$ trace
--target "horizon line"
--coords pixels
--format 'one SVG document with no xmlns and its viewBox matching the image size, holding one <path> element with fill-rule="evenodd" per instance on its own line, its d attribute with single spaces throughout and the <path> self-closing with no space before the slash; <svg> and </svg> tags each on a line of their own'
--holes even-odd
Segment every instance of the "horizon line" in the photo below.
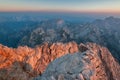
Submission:
<svg viewBox="0 0 120 80">
<path fill-rule="evenodd" d="M 23 11 L 25 10 L 21 11 L 0 11 L 0 13 L 29 13 L 27 12 L 34 13 L 67 13 L 72 14 L 70 13 L 74 14 L 78 14 L 82 13 L 89 14 L 119 14 L 120 16 L 120 12 L 115 12 L 107 11 L 109 12 L 105 11 L 48 11 L 44 10 L 38 11 L 31 11 L 33 10 L 29 11 Z"/>
</svg>

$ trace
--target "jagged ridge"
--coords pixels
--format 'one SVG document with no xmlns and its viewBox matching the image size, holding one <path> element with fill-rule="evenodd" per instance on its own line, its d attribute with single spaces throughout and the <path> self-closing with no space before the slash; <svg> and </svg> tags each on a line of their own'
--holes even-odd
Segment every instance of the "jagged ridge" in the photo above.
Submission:
<svg viewBox="0 0 120 80">
<path fill-rule="evenodd" d="M 37 46 L 34 48 L 30 48 L 26 46 L 25 47 L 11 48 L 5 47 L 7 46 L 0 45 L 0 80 L 31 80 L 40 75 L 44 72 L 45 71 L 45 73 L 42 75 L 42 79 L 44 77 L 48 79 L 51 75 L 57 79 L 54 74 L 57 73 L 57 77 L 59 76 L 58 71 L 61 66 L 57 66 L 57 67 L 54 65 L 61 65 L 62 63 L 60 64 L 55 63 L 52 67 L 48 65 L 48 64 L 53 61 L 54 64 L 54 62 L 57 61 L 59 62 L 62 60 L 60 60 L 62 56 L 66 58 L 66 54 L 72 53 L 66 61 L 64 58 L 62 58 L 63 63 L 67 62 L 72 65 L 69 61 L 71 58 L 72 57 L 73 57 L 72 60 L 75 61 L 74 59 L 80 57 L 79 61 L 84 61 L 84 63 L 91 68 L 87 70 L 93 70 L 94 74 L 90 75 L 92 76 L 87 76 L 87 78 L 82 74 L 83 78 L 82 80 L 86 79 L 96 80 L 119 80 L 120 78 L 120 67 L 119 65 L 112 56 L 108 49 L 92 43 L 82 44 L 79 45 L 74 42 L 70 42 L 65 44 L 61 43 L 56 43 L 50 44 L 46 43 L 42 45 Z M 54 73 L 52 74 L 47 74 L 46 72 L 49 72 L 52 68 L 54 70 L 55 67 L 59 69 Z M 83 68 L 86 66 L 82 66 L 77 68 L 76 68 L 74 72 L 76 73 L 73 74 L 79 74 L 75 72 L 76 70 L 83 67 Z M 88 65 L 87 61 L 90 62 L 90 65 Z M 76 54 L 79 54 L 80 54 L 80 56 L 76 56 Z M 63 72 L 64 76 L 66 76 L 65 72 Z M 46 71 L 44 70 L 46 69 L 47 65 L 48 67 Z M 64 68 L 60 68 L 61 70 L 65 68 L 62 66 Z M 60 59 L 59 59 L 55 60 L 57 58 L 60 58 Z M 73 67 L 69 68 L 72 69 Z M 70 66 L 68 65 L 67 65 L 68 67 Z M 38 79 L 40 79 L 39 76 Z M 64 78 L 63 75 L 62 77 Z M 73 79 L 75 78 L 74 76 Z M 79 67 L 79 64 L 78 65 Z"/>
<path fill-rule="evenodd" d="M 110 52 L 104 47 L 102 47 L 98 45 L 91 43 L 89 43 L 85 45 L 81 44 L 79 48 L 83 51 L 81 52 L 80 52 L 73 54 L 68 54 L 62 57 L 57 59 L 51 63 L 50 64 L 43 75 L 35 79 L 38 80 L 119 80 L 120 78 L 120 70 L 119 72 L 120 67 L 119 65 L 112 56 Z"/>
<path fill-rule="evenodd" d="M 41 74 L 46 68 L 49 63 L 55 59 L 69 53 L 73 53 L 78 52 L 78 46 L 75 42 L 72 42 L 64 44 L 62 43 L 58 43 L 50 44 L 46 43 L 42 45 L 37 46 L 34 48 L 30 48 L 26 46 L 22 47 L 14 48 L 9 48 L 5 46 L 1 45 L 0 46 L 0 80 L 29 80 L 34 78 L 32 77 L 36 77 L 36 76 Z"/>
</svg>

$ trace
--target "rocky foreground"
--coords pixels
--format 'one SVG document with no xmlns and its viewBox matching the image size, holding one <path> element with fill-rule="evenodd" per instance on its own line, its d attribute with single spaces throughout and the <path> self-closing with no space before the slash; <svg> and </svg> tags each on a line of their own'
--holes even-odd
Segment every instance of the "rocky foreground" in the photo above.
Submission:
<svg viewBox="0 0 120 80">
<path fill-rule="evenodd" d="M 50 44 L 46 43 L 42 45 L 37 46 L 34 48 L 30 48 L 26 46 L 22 47 L 14 48 L 9 48 L 5 46 L 1 45 L 0 46 L 0 80 L 119 80 L 120 78 L 120 66 L 117 62 L 112 56 L 108 49 L 104 47 L 102 47 L 98 45 L 93 43 L 81 44 L 79 45 L 74 42 L 69 42 L 69 43 L 62 44 L 64 43 L 56 43 Z"/>
</svg>

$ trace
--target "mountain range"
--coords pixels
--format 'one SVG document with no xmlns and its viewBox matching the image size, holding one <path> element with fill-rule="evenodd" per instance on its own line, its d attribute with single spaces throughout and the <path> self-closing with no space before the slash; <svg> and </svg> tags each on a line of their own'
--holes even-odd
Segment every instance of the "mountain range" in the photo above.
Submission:
<svg viewBox="0 0 120 80">
<path fill-rule="evenodd" d="M 55 19 L 43 19 L 35 18 L 27 16 L 21 17 L 23 16 L 15 17 L 17 16 L 7 17 L 1 17 L 0 15 L 0 80 L 119 80 L 120 78 L 120 45 L 120 31 L 119 33 L 120 27 L 120 18 L 116 18 L 111 16 L 103 19 L 97 19 L 93 21 L 87 22 L 79 22 L 71 22 L 71 21 L 59 18 Z"/>
<path fill-rule="evenodd" d="M 34 47 L 37 45 L 42 44 L 45 42 L 52 43 L 57 42 L 61 42 L 65 43 L 67 42 L 74 41 L 78 43 L 78 44 L 81 43 L 91 42 L 96 43 L 103 46 L 107 47 L 115 58 L 120 62 L 120 49 L 119 51 L 120 45 L 119 47 L 120 41 L 120 31 L 119 33 L 120 27 L 120 18 L 116 18 L 111 16 L 104 19 L 98 19 L 92 22 L 80 23 L 72 23 L 68 21 L 64 21 L 63 19 L 54 19 L 39 21 L 33 22 L 35 21 L 27 21 L 1 22 L 0 25 L 0 43 L 7 46 L 11 47 L 24 46 L 26 45 L 30 47 Z"/>
</svg>

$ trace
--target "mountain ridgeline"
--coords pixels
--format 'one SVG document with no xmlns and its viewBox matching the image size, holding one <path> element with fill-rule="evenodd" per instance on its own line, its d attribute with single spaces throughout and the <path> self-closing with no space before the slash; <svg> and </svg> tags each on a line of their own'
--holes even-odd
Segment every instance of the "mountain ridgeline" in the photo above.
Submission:
<svg viewBox="0 0 120 80">
<path fill-rule="evenodd" d="M 0 80 L 119 80 L 120 78 L 120 18 L 110 17 L 108 17 L 104 19 L 97 19 L 93 21 L 89 22 L 76 22 L 72 22 L 63 18 L 63 19 L 58 18 L 56 19 L 43 19 L 39 19 L 39 17 L 35 17 L 23 16 L 1 17 L 0 15 Z"/>
<path fill-rule="evenodd" d="M 120 18 L 108 17 L 104 19 L 98 19 L 92 22 L 87 23 L 72 23 L 68 21 L 64 21 L 63 19 L 54 19 L 48 20 L 28 21 L 24 20 L 20 21 L 19 20 L 15 21 L 1 21 L 0 24 L 0 43 L 7 46 L 11 47 L 24 46 L 26 45 L 30 47 L 34 47 L 45 42 L 52 43 L 57 42 L 61 42 L 65 43 L 67 42 L 74 41 L 78 43 L 78 44 L 82 42 L 83 43 L 89 42 L 93 42 L 106 47 L 110 50 L 113 56 L 120 62 L 120 41 Z"/>
<path fill-rule="evenodd" d="M 70 42 L 68 43 L 52 43 L 54 44 L 46 43 L 42 44 L 44 45 L 39 45 L 34 48 L 31 48 L 26 46 L 22 47 L 20 46 L 17 48 L 10 48 L 6 46 L 0 45 L 0 80 L 119 80 L 120 78 L 120 66 L 119 64 L 111 54 L 107 48 L 100 46 L 94 43 L 78 44 L 74 42 Z"/>
</svg>

